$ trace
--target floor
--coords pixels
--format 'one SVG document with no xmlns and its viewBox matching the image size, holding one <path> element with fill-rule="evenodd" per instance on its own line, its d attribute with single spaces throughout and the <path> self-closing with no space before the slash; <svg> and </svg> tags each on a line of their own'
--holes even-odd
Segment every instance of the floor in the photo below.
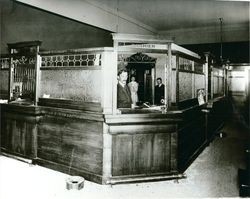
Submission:
<svg viewBox="0 0 250 199">
<path fill-rule="evenodd" d="M 68 175 L 45 168 L 36 165 L 32 165 L 10 158 L 4 156 L 0 156 L 0 199 L 7 199 L 21 198 L 30 199 L 65 199 L 69 198 L 80 199 L 87 199 L 96 198 L 109 199 L 113 198 L 117 199 L 122 198 L 172 198 L 188 197 L 192 198 L 231 197 L 239 197 L 238 180 L 238 168 L 245 168 L 245 154 L 244 149 L 248 139 L 249 133 L 247 129 L 235 117 L 225 124 L 223 131 L 227 133 L 227 136 L 223 138 L 217 137 L 212 142 L 200 155 L 186 171 L 187 178 L 176 181 L 177 180 L 144 183 L 122 184 L 110 186 L 111 185 L 99 185 L 85 180 L 84 188 L 80 190 L 66 190 L 66 180 Z"/>
</svg>

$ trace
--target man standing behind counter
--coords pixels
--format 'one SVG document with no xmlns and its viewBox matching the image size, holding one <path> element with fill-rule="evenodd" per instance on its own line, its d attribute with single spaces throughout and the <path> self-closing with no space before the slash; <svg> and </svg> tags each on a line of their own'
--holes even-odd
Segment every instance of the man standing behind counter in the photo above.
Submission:
<svg viewBox="0 0 250 199">
<path fill-rule="evenodd" d="M 161 78 L 157 78 L 157 85 L 155 87 L 155 103 L 156 105 L 160 105 L 164 104 L 162 102 L 163 99 L 164 101 L 164 92 L 165 86 L 162 82 L 162 79 Z"/>
<path fill-rule="evenodd" d="M 118 71 L 118 76 L 117 93 L 117 108 L 131 108 L 132 103 L 131 94 L 131 93 L 127 85 L 127 83 L 128 73 L 126 69 L 122 69 Z"/>
</svg>

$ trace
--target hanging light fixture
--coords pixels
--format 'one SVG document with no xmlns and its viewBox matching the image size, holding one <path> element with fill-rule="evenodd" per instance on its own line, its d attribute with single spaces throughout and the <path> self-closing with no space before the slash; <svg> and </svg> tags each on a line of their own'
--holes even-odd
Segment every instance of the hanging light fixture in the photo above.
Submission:
<svg viewBox="0 0 250 199">
<path fill-rule="evenodd" d="M 228 69 L 230 68 L 229 63 L 230 65 L 230 62 L 228 58 L 225 60 L 223 58 L 223 29 L 222 31 L 223 25 L 223 18 L 221 18 L 223 17 L 219 18 L 220 24 L 220 63 L 222 67 Z"/>
<path fill-rule="evenodd" d="M 220 22 L 220 62 L 223 63 L 223 41 L 222 28 L 223 18 L 219 18 Z"/>
</svg>

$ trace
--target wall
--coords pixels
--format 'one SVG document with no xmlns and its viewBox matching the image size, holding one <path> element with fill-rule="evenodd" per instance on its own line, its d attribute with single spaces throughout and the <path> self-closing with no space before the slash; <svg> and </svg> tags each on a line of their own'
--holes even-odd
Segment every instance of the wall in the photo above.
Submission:
<svg viewBox="0 0 250 199">
<path fill-rule="evenodd" d="M 214 68 L 213 69 L 213 85 L 210 86 L 213 86 L 213 95 L 214 97 L 223 96 L 224 92 L 224 84 L 223 71 L 222 69 Z"/>
<path fill-rule="evenodd" d="M 250 45 L 249 41 L 245 41 L 241 42 L 223 42 L 222 47 L 222 55 L 223 59 L 227 60 L 228 58 L 231 63 L 249 63 L 250 58 L 249 45 Z M 217 43 L 204 43 L 198 44 L 182 45 L 183 47 L 188 49 L 201 55 L 205 52 L 211 52 L 215 57 L 217 62 L 218 60 L 219 62 L 221 46 L 219 42 Z"/>
<path fill-rule="evenodd" d="M 117 8 L 113 9 L 102 4 L 97 1 L 93 1 L 85 0 L 86 1 L 78 0 L 74 0 L 69 2 L 68 0 L 44 0 L 40 1 L 34 0 L 16 0 L 18 1 L 50 12 L 55 13 L 59 15 L 68 17 L 75 20 L 97 27 L 113 32 L 131 33 L 138 34 L 151 34 L 156 33 L 156 30 L 151 27 L 144 24 L 120 12 Z"/>
<path fill-rule="evenodd" d="M 221 39 L 220 41 L 220 27 L 218 23 L 218 26 L 212 27 L 207 26 L 207 27 L 196 28 L 188 29 L 189 28 L 165 31 L 160 31 L 159 34 L 174 39 L 175 43 L 180 44 L 193 44 L 214 43 L 220 43 Z M 223 28 L 222 38 L 223 36 L 223 42 L 232 42 L 249 41 L 249 25 L 247 22 L 246 24 L 228 25 L 224 25 Z"/>
<path fill-rule="evenodd" d="M 240 121 L 249 128 L 250 126 L 249 113 L 250 109 L 249 104 L 249 98 L 250 78 L 250 66 L 245 65 L 239 65 L 237 66 L 233 66 L 233 70 L 229 72 L 228 77 L 228 82 L 229 92 L 231 99 L 234 116 L 236 116 L 239 120 Z"/>
<path fill-rule="evenodd" d="M 0 0 L 1 16 L 1 43 L 0 54 L 7 53 L 7 43 L 10 43 L 26 41 L 38 40 L 42 41 L 41 50 L 56 50 L 78 48 L 90 47 L 113 46 L 112 39 L 110 32 L 105 30 L 81 23 L 62 17 L 21 4 L 13 1 L 7 0 Z"/>
</svg>

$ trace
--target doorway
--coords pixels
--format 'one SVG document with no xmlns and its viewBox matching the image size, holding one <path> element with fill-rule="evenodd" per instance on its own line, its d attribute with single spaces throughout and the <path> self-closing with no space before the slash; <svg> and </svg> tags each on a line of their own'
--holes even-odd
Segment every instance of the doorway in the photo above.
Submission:
<svg viewBox="0 0 250 199">
<path fill-rule="evenodd" d="M 141 63 L 128 63 L 129 75 L 129 81 L 131 81 L 131 77 L 134 76 L 138 84 L 138 93 L 137 91 L 138 97 L 138 101 L 142 103 L 145 102 L 149 102 L 151 105 L 153 102 L 153 81 L 154 77 L 153 76 L 154 72 L 154 68 L 151 64 Z"/>
</svg>

